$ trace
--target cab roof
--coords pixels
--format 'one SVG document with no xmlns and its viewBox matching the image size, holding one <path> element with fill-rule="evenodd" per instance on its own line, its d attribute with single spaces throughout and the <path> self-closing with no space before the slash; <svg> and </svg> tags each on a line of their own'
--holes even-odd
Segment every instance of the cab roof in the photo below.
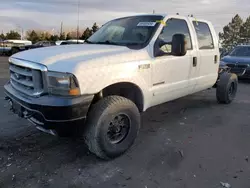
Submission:
<svg viewBox="0 0 250 188">
<path fill-rule="evenodd" d="M 191 21 L 197 21 L 209 23 L 210 21 L 202 19 L 197 18 L 194 16 L 186 16 L 178 14 L 158 14 L 154 13 L 156 14 L 136 14 L 128 16 L 117 18 L 117 19 L 129 17 L 142 16 L 162 16 L 164 18 L 167 16 L 177 18 L 183 19 L 184 18 L 189 19 Z"/>
</svg>

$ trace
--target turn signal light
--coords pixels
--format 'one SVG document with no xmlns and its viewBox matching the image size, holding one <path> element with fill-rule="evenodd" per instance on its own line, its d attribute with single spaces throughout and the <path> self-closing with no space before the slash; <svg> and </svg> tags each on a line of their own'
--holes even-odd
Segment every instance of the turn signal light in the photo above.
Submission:
<svg viewBox="0 0 250 188">
<path fill-rule="evenodd" d="M 80 95 L 80 91 L 79 88 L 73 88 L 75 89 L 70 89 L 69 91 L 69 95 L 74 96 Z"/>
</svg>

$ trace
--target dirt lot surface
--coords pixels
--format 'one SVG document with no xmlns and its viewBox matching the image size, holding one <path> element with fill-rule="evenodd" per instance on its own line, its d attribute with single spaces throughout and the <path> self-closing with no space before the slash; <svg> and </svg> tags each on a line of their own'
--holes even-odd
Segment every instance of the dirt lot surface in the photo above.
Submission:
<svg viewBox="0 0 250 188">
<path fill-rule="evenodd" d="M 152 108 L 142 115 L 142 126 L 139 136 L 134 145 L 124 156 L 109 162 L 102 161 L 88 152 L 83 142 L 66 139 L 59 139 L 36 130 L 32 125 L 9 112 L 7 104 L 4 100 L 3 84 L 8 80 L 8 69 L 7 58 L 0 57 L 0 175 L 0 188 L 40 188 L 44 187 L 63 188 L 118 188 L 122 187 L 137 188 L 214 188 L 223 187 L 220 182 L 228 183 L 234 188 L 250 188 L 250 182 L 250 123 L 250 96 L 250 83 L 240 82 L 237 98 L 231 105 L 218 105 L 215 98 L 215 90 L 209 90 Z"/>
</svg>

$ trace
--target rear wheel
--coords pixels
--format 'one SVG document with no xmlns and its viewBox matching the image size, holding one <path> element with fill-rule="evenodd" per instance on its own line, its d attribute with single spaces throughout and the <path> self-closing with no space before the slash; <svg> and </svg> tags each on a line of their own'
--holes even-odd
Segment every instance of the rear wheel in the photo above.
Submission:
<svg viewBox="0 0 250 188">
<path fill-rule="evenodd" d="M 228 73 L 223 73 L 220 77 L 219 81 L 217 85 L 217 90 L 216 92 L 217 100 L 219 103 L 228 104 L 232 102 L 235 99 L 238 87 L 238 79 L 236 74 Z"/>
<path fill-rule="evenodd" d="M 87 120 L 87 126 L 84 134 L 84 138 L 87 145 L 90 151 L 99 157 L 106 160 L 118 157 L 128 150 L 134 142 L 137 136 L 140 126 L 140 116 L 139 111 L 135 104 L 131 101 L 123 97 L 117 96 L 108 96 L 97 102 L 90 110 Z"/>
</svg>

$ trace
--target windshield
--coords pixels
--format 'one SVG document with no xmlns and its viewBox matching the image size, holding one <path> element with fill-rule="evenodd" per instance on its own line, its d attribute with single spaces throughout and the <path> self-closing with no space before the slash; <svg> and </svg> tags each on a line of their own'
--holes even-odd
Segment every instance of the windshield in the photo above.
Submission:
<svg viewBox="0 0 250 188">
<path fill-rule="evenodd" d="M 156 21 L 158 20 L 162 20 L 163 18 L 162 16 L 153 15 L 149 16 L 136 16 L 117 19 L 109 22 L 104 25 L 89 38 L 84 42 L 88 43 L 99 44 L 122 45 L 126 46 L 131 45 L 139 45 L 143 46 L 147 44 L 150 40 L 154 34 L 159 25 L 160 24 Z"/>
<path fill-rule="evenodd" d="M 250 57 L 250 46 L 239 46 L 241 47 L 236 47 L 230 54 L 230 56 L 237 56 L 246 57 Z"/>
</svg>

